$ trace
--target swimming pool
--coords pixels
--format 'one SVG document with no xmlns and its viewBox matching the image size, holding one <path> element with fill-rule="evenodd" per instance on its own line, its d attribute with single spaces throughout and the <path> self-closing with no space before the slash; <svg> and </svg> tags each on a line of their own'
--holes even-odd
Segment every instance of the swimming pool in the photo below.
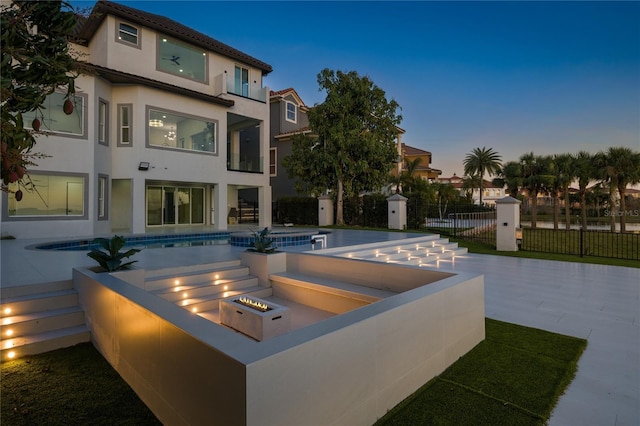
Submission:
<svg viewBox="0 0 640 426">
<path fill-rule="evenodd" d="M 125 237 L 126 242 L 125 247 L 132 248 L 160 248 L 201 246 L 229 244 L 233 246 L 244 247 L 252 247 L 254 239 L 254 233 L 248 232 L 222 232 L 190 233 L 163 235 L 151 235 L 129 236 Z M 274 242 L 275 247 L 311 245 L 311 237 L 324 232 L 317 230 L 271 231 L 270 236 Z M 26 248 L 40 250 L 75 251 L 88 251 L 101 246 L 93 243 L 93 239 L 82 239 L 78 240 L 53 242 L 35 245 Z"/>
</svg>

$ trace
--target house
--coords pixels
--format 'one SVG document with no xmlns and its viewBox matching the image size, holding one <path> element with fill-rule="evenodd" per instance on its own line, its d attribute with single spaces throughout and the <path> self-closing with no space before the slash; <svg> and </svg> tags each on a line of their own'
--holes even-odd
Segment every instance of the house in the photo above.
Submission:
<svg viewBox="0 0 640 426">
<path fill-rule="evenodd" d="M 151 228 L 205 226 L 218 230 L 228 229 L 228 213 L 237 206 L 239 191 L 251 189 L 258 195 L 259 226 L 271 226 L 271 190 L 269 180 L 269 116 L 268 89 L 262 85 L 263 77 L 273 70 L 269 64 L 168 18 L 112 2 L 100 0 L 78 29 L 77 39 L 70 41 L 72 48 L 84 55 L 92 72 L 77 78 L 74 114 L 66 115 L 62 112 L 63 93 L 55 93 L 46 98 L 45 108 L 38 113 L 49 136 L 39 136 L 34 151 L 49 155 L 28 171 L 36 191 L 24 191 L 24 198 L 18 202 L 12 194 L 1 194 L 2 232 L 19 237 L 59 237 L 119 233 L 144 233 Z M 33 117 L 26 116 L 25 123 L 31 123 Z"/>
<path fill-rule="evenodd" d="M 391 172 L 397 177 L 398 171 L 401 173 L 407 171 L 407 163 L 412 163 L 417 159 L 421 159 L 418 165 L 413 172 L 414 176 L 430 182 L 436 181 L 443 171 L 431 167 L 432 157 L 432 153 L 428 151 L 413 147 L 401 142 L 399 143 L 400 151 L 398 169 Z"/>
<path fill-rule="evenodd" d="M 307 113 L 309 109 L 302 100 L 294 88 L 288 88 L 283 90 L 270 92 L 270 134 L 269 169 L 270 182 L 272 189 L 272 199 L 276 201 L 283 197 L 296 196 L 295 181 L 289 178 L 287 172 L 282 165 L 282 160 L 292 152 L 292 137 L 297 134 L 306 134 L 311 133 Z"/>
<path fill-rule="evenodd" d="M 505 189 L 494 185 L 492 182 L 485 179 L 483 182 L 483 192 L 482 201 L 484 205 L 495 206 L 495 201 L 503 198 L 507 195 Z M 450 184 L 461 193 L 459 194 L 463 196 L 467 193 L 467 190 L 463 188 L 464 184 L 464 179 L 458 176 L 454 173 L 452 177 L 439 178 L 439 183 Z M 474 204 L 480 204 L 480 196 L 479 188 L 474 188 L 471 192 L 471 196 Z"/>
</svg>

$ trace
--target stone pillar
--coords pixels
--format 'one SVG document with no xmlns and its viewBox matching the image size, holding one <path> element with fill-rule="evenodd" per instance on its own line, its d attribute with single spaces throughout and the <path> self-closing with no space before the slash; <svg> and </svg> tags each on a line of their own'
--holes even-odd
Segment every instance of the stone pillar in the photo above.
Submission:
<svg viewBox="0 0 640 426">
<path fill-rule="evenodd" d="M 407 198 L 399 194 L 394 194 L 386 199 L 388 203 L 388 228 L 402 230 L 406 229 L 407 221 L 406 204 Z"/>
<path fill-rule="evenodd" d="M 521 201 L 509 196 L 496 201 L 496 249 L 499 251 L 518 251 L 516 232 L 520 227 L 520 209 Z"/>
<path fill-rule="evenodd" d="M 318 198 L 318 222 L 319 226 L 329 226 L 334 224 L 334 215 L 333 213 L 334 209 L 332 197 L 327 195 L 323 195 Z"/>
</svg>

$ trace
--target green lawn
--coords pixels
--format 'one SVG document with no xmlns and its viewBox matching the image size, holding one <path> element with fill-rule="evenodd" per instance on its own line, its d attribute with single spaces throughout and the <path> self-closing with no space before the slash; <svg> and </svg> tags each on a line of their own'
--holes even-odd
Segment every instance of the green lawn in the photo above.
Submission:
<svg viewBox="0 0 640 426">
<path fill-rule="evenodd" d="M 399 425 L 541 425 L 549 416 L 558 399 L 575 374 L 577 361 L 586 346 L 587 341 L 488 319 L 486 323 L 486 339 L 437 378 L 431 381 L 396 407 L 378 422 L 376 426 Z M 160 423 L 92 345 L 85 343 L 73 347 L 1 363 L 1 412 L 2 425 L 156 425 Z"/>
<path fill-rule="evenodd" d="M 486 324 L 486 339 L 445 371 L 402 402 L 376 423 L 376 426 L 435 425 L 511 425 L 541 425 L 545 424 L 558 400 L 575 375 L 578 360 L 587 344 L 585 340 L 487 319 Z"/>
</svg>

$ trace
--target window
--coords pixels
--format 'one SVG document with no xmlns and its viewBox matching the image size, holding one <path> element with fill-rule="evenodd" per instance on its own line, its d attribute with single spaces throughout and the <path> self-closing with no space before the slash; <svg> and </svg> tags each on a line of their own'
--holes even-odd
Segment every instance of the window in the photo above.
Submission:
<svg viewBox="0 0 640 426">
<path fill-rule="evenodd" d="M 292 102 L 287 101 L 286 104 L 286 120 L 295 123 L 297 120 L 297 105 Z"/>
<path fill-rule="evenodd" d="M 98 175 L 98 186 L 97 191 L 98 201 L 97 214 L 98 220 L 108 220 L 108 176 L 104 175 Z"/>
<path fill-rule="evenodd" d="M 131 146 L 131 124 L 132 104 L 119 104 L 118 107 L 118 126 L 119 130 L 118 135 L 118 146 Z"/>
<path fill-rule="evenodd" d="M 86 218 L 86 202 L 85 191 L 86 174 L 77 174 L 43 173 L 30 171 L 30 181 L 26 185 L 27 189 L 22 188 L 23 196 L 22 201 L 16 201 L 14 193 L 9 194 L 8 201 L 8 213 L 10 218 L 27 217 L 51 217 Z M 9 185 L 9 189 L 13 191 L 18 189 L 17 184 L 13 183 Z"/>
<path fill-rule="evenodd" d="M 147 134 L 148 146 L 170 149 L 197 151 L 211 153 L 217 153 L 217 123 L 189 116 L 175 114 L 160 110 L 154 109 L 147 107 L 148 122 L 147 127 Z"/>
<path fill-rule="evenodd" d="M 147 187 L 147 226 L 154 226 L 184 224 L 184 225 L 195 224 L 204 224 L 204 189 L 197 187 L 150 186 Z"/>
<path fill-rule="evenodd" d="M 207 82 L 207 55 L 204 50 L 192 47 L 173 40 L 168 37 L 160 35 L 158 39 L 158 48 L 157 69 L 169 73 L 201 82 Z"/>
<path fill-rule="evenodd" d="M 98 143 L 104 145 L 108 145 L 108 103 L 100 98 L 99 102 L 98 115 Z"/>
<path fill-rule="evenodd" d="M 277 176 L 277 147 L 272 147 L 274 148 L 270 148 L 269 157 L 269 172 L 270 176 L 274 177 Z"/>
<path fill-rule="evenodd" d="M 242 96 L 249 97 L 249 73 L 248 69 L 239 66 L 235 66 L 235 78 L 234 93 Z"/>
<path fill-rule="evenodd" d="M 130 44 L 139 47 L 139 43 L 138 30 L 137 28 L 128 24 L 122 22 L 118 24 L 118 31 L 117 40 L 126 44 Z"/>
<path fill-rule="evenodd" d="M 23 114 L 23 119 L 26 127 L 30 127 L 33 120 L 37 117 L 41 122 L 41 130 L 46 131 L 74 136 L 85 136 L 85 120 L 84 107 L 86 95 L 76 95 L 69 98 L 73 104 L 74 108 L 72 113 L 68 115 L 63 111 L 63 105 L 66 99 L 66 94 L 54 92 L 46 97 L 41 109 L 36 111 L 31 111 Z"/>
</svg>

